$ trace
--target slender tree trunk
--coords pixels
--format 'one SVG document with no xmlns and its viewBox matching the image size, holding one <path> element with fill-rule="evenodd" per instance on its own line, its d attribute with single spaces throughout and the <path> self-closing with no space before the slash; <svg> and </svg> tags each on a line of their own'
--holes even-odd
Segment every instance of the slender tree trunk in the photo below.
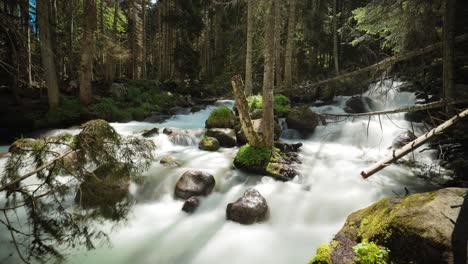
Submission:
<svg viewBox="0 0 468 264">
<path fill-rule="evenodd" d="M 288 31 L 287 42 L 286 46 L 285 61 L 285 74 L 284 83 L 287 88 L 291 88 L 293 83 L 292 77 L 293 77 L 292 69 L 292 65 L 294 46 L 294 38 L 296 22 L 296 0 L 289 0 L 289 10 Z"/>
<path fill-rule="evenodd" d="M 253 53 L 253 46 L 254 22 L 255 0 L 249 0 L 248 3 L 247 26 L 247 36 L 246 59 L 246 67 L 245 71 L 246 71 L 245 94 L 248 96 L 252 95 L 253 85 L 252 61 Z"/>
<path fill-rule="evenodd" d="M 241 126 L 242 130 L 248 141 L 251 146 L 258 147 L 262 145 L 257 133 L 256 133 L 254 128 L 252 122 L 248 109 L 248 102 L 245 95 L 244 91 L 244 87 L 240 75 L 232 77 L 232 85 L 235 97 L 236 103 L 239 113 Z"/>
<path fill-rule="evenodd" d="M 75 0 L 69 0 L 69 5 L 67 9 L 68 10 L 67 31 L 67 59 L 68 57 L 67 74 L 69 78 L 70 79 L 75 79 L 75 66 L 73 49 L 74 29 L 74 4 Z"/>
<path fill-rule="evenodd" d="M 262 122 L 263 128 L 263 140 L 266 147 L 273 148 L 274 144 L 274 122 L 273 103 L 274 69 L 274 32 L 275 14 L 274 12 L 275 0 L 268 0 L 267 2 L 269 9 L 269 13 L 267 16 L 265 26 L 265 34 L 264 67 L 263 90 L 263 118 Z"/>
<path fill-rule="evenodd" d="M 85 0 L 84 5 L 84 12 L 86 16 L 84 23 L 84 29 L 82 41 L 82 51 L 80 67 L 80 100 L 84 105 L 88 105 L 92 103 L 92 83 L 93 65 L 94 53 L 95 39 L 94 35 L 97 27 L 97 21 L 96 0 Z"/>
<path fill-rule="evenodd" d="M 142 0 L 141 4 L 142 8 L 142 19 L 141 17 L 142 23 L 142 34 L 141 32 L 142 37 L 142 41 L 141 62 L 141 78 L 146 79 L 147 77 L 147 61 L 146 56 L 147 58 L 146 37 L 146 0 Z"/>
<path fill-rule="evenodd" d="M 276 83 L 275 87 L 278 87 L 282 85 L 282 70 L 281 57 L 282 49 L 281 42 L 282 24 L 281 5 L 282 1 L 280 0 L 275 0 L 275 35 L 274 39 L 275 47 L 275 67 Z"/>
<path fill-rule="evenodd" d="M 48 90 L 48 94 L 49 104 L 50 109 L 55 109 L 59 104 L 59 89 L 56 68 L 54 58 L 54 53 L 52 47 L 52 38 L 50 29 L 49 8 L 50 3 L 49 0 L 42 0 L 37 2 L 37 18 L 40 34 L 40 44 L 42 63 L 44 71 L 46 84 Z"/>
<path fill-rule="evenodd" d="M 25 78 L 29 87 L 32 87 L 32 70 L 31 47 L 31 35 L 29 22 L 30 18 L 29 11 L 30 6 L 29 4 L 29 0 L 21 0 L 20 5 L 20 9 L 22 21 L 22 29 L 23 35 L 25 39 L 23 43 L 24 43 L 22 48 L 23 52 L 22 59 L 26 61 L 26 63 L 21 63 L 20 68 L 21 66 L 22 76 L 21 78 Z"/>
<path fill-rule="evenodd" d="M 454 62 L 455 24 L 455 16 L 456 0 L 445 0 L 444 13 L 444 20 L 443 33 L 444 37 L 443 44 L 443 95 L 444 99 L 448 101 L 452 98 L 454 90 L 455 85 L 454 66 Z M 448 115 L 451 109 L 447 105 L 446 112 Z"/>
<path fill-rule="evenodd" d="M 110 87 L 114 79 L 115 75 L 115 60 L 113 56 L 113 54 L 108 54 L 107 57 L 105 69 L 105 77 L 104 75 L 105 82 L 108 87 Z M 118 18 L 119 4 L 119 0 L 115 0 L 114 4 L 113 25 L 111 37 L 112 42 L 115 43 L 117 38 L 117 28 Z"/>
<path fill-rule="evenodd" d="M 338 38 L 337 19 L 338 21 L 337 12 L 337 1 L 339 0 L 333 0 L 333 21 L 332 25 L 333 37 L 333 54 L 335 71 L 336 75 L 339 75 L 340 74 L 339 65 L 339 60 L 338 53 L 339 55 L 338 46 Z"/>
</svg>

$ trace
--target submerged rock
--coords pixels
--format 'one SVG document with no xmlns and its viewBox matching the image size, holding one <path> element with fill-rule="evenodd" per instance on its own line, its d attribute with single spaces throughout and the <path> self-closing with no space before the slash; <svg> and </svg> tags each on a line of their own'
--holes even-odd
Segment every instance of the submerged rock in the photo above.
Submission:
<svg viewBox="0 0 468 264">
<path fill-rule="evenodd" d="M 395 198 L 386 198 L 366 208 L 353 213 L 348 217 L 344 227 L 340 230 L 331 243 L 332 251 L 329 255 L 334 263 L 352 263 L 355 256 L 352 248 L 357 244 L 366 240 L 389 249 L 390 253 L 389 257 L 392 263 L 466 263 L 468 257 L 467 250 L 468 228 L 468 189 L 458 188 L 447 188 L 436 191 Z"/>
<path fill-rule="evenodd" d="M 182 208 L 182 211 L 189 213 L 192 213 L 198 208 L 200 201 L 198 197 L 193 196 L 189 198 L 185 201 L 185 202 Z"/>
<path fill-rule="evenodd" d="M 180 167 L 180 164 L 174 157 L 170 156 L 165 156 L 160 160 L 160 164 L 167 167 Z"/>
<path fill-rule="evenodd" d="M 392 142 L 392 147 L 393 149 L 397 149 L 400 148 L 409 143 L 417 138 L 411 131 L 407 130 L 407 131 L 402 132 L 395 137 Z"/>
<path fill-rule="evenodd" d="M 211 193 L 215 185 L 215 180 L 213 176 L 207 173 L 200 171 L 186 171 L 181 177 L 178 181 L 175 188 L 175 196 L 183 199 L 187 199 L 193 196 L 205 196 Z"/>
<path fill-rule="evenodd" d="M 267 217 L 268 211 L 268 207 L 267 203 L 265 199 L 256 189 L 250 189 L 245 192 L 243 196 L 233 203 L 229 203 L 227 206 L 226 213 L 227 219 L 236 222 L 243 224 L 252 224 L 258 222 L 264 221 Z"/>
<path fill-rule="evenodd" d="M 221 147 L 231 148 L 236 146 L 237 142 L 236 134 L 234 129 L 229 129 L 213 128 L 207 130 L 206 135 L 208 137 L 212 137 L 216 139 L 219 143 Z"/>
<path fill-rule="evenodd" d="M 307 107 L 299 107 L 301 108 L 294 109 L 290 111 L 286 118 L 286 122 L 289 129 L 295 129 L 302 133 L 302 134 L 306 136 L 312 134 L 315 130 L 319 123 L 320 119 L 318 115 L 312 111 Z"/>
<path fill-rule="evenodd" d="M 216 138 L 204 136 L 201 140 L 199 144 L 199 149 L 207 151 L 216 151 L 220 148 L 220 144 Z"/>
<path fill-rule="evenodd" d="M 154 128 L 146 130 L 142 133 L 143 138 L 144 137 L 151 137 L 155 135 L 158 135 L 159 133 L 159 129 L 157 128 Z"/>
</svg>

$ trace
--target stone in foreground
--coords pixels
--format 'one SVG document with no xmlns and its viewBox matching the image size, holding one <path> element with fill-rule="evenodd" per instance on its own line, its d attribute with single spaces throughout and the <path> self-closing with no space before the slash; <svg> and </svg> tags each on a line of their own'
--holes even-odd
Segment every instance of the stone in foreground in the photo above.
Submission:
<svg viewBox="0 0 468 264">
<path fill-rule="evenodd" d="M 215 185 L 215 180 L 213 176 L 207 173 L 200 171 L 186 171 L 177 182 L 175 190 L 175 196 L 182 199 L 187 199 L 193 196 L 205 196 L 211 193 Z"/>
<path fill-rule="evenodd" d="M 267 217 L 268 211 L 268 207 L 267 203 L 265 199 L 256 189 L 250 189 L 245 192 L 243 196 L 233 203 L 229 203 L 226 210 L 227 218 L 229 220 L 243 224 L 252 224 L 258 222 L 264 221 Z"/>
<path fill-rule="evenodd" d="M 198 197 L 193 196 L 189 198 L 185 201 L 185 202 L 182 208 L 182 211 L 189 213 L 192 213 L 198 208 L 200 201 Z"/>
</svg>

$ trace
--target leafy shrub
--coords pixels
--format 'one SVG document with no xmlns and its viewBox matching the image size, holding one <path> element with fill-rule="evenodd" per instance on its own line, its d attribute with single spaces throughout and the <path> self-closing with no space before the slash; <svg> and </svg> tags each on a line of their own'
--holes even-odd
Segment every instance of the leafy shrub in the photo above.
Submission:
<svg viewBox="0 0 468 264">
<path fill-rule="evenodd" d="M 273 105 L 274 111 L 275 114 L 280 117 L 284 117 L 291 109 L 291 103 L 288 97 L 287 97 L 283 95 L 275 95 L 274 97 L 274 101 Z M 262 109 L 263 107 L 263 98 L 260 96 L 251 96 L 248 98 L 249 108 L 250 113 L 256 109 Z"/>
<path fill-rule="evenodd" d="M 354 246 L 353 249 L 356 255 L 355 262 L 361 264 L 386 264 L 388 259 L 389 250 L 385 248 L 377 246 L 374 242 L 367 242 L 365 239 L 364 241 Z"/>
<path fill-rule="evenodd" d="M 89 115 L 89 111 L 85 108 L 77 98 L 73 98 L 65 97 L 62 101 L 58 108 L 53 110 L 49 110 L 46 114 L 44 118 L 40 119 L 36 123 L 36 127 L 43 127 L 66 126 L 74 124 L 84 119 Z"/>
<path fill-rule="evenodd" d="M 206 122 L 206 127 L 209 128 L 231 128 L 235 126 L 235 117 L 231 110 L 226 106 L 221 106 L 212 111 L 209 117 Z"/>
<path fill-rule="evenodd" d="M 117 104 L 112 98 L 104 98 L 99 102 L 92 106 L 91 107 L 92 112 L 98 117 L 105 120 L 113 122 L 114 121 L 120 121 L 127 120 L 131 119 L 131 114 L 120 107 Z"/>
</svg>

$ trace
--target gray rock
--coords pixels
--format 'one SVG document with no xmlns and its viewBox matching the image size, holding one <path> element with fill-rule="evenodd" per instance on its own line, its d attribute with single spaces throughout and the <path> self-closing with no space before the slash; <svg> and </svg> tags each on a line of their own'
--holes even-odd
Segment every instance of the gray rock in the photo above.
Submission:
<svg viewBox="0 0 468 264">
<path fill-rule="evenodd" d="M 155 135 L 158 135 L 159 133 L 159 129 L 157 128 L 154 128 L 146 130 L 142 133 L 143 138 L 144 137 L 151 137 Z"/>
<path fill-rule="evenodd" d="M 215 185 L 215 180 L 213 176 L 207 173 L 200 171 L 186 171 L 181 177 L 178 181 L 175 188 L 175 196 L 179 198 L 186 199 L 190 198 L 192 196 L 205 196 L 211 193 Z"/>
<path fill-rule="evenodd" d="M 417 138 L 412 132 L 407 130 L 407 131 L 402 132 L 395 137 L 392 142 L 392 147 L 393 149 L 397 149 L 400 148 L 409 143 Z"/>
<path fill-rule="evenodd" d="M 236 146 L 237 142 L 236 134 L 234 129 L 226 129 L 215 128 L 207 130 L 206 135 L 206 136 L 216 138 L 218 141 L 221 147 L 231 148 Z"/>
<path fill-rule="evenodd" d="M 160 164 L 167 167 L 180 167 L 180 163 L 177 161 L 176 161 L 174 157 L 170 156 L 165 156 L 160 160 Z"/>
<path fill-rule="evenodd" d="M 207 151 L 216 151 L 220 148 L 220 144 L 218 140 L 216 138 L 204 136 L 201 140 L 199 144 L 199 149 Z"/>
<path fill-rule="evenodd" d="M 227 218 L 229 220 L 243 224 L 252 224 L 258 222 L 264 221 L 267 217 L 268 211 L 268 207 L 267 203 L 265 199 L 256 189 L 250 189 L 245 192 L 243 196 L 233 203 L 229 203 L 226 210 Z"/>
<path fill-rule="evenodd" d="M 182 211 L 189 213 L 192 213 L 198 208 L 200 201 L 198 197 L 193 196 L 189 198 L 185 201 L 185 202 L 182 208 Z"/>
</svg>

